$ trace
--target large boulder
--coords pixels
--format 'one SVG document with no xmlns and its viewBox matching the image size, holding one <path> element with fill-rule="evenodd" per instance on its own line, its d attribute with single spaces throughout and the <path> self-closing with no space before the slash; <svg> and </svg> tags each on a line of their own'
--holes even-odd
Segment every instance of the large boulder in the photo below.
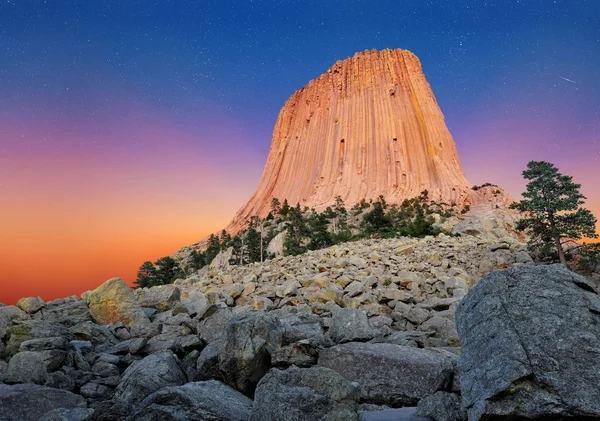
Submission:
<svg viewBox="0 0 600 421">
<path fill-rule="evenodd" d="M 36 352 L 25 351 L 15 354 L 9 361 L 7 370 L 3 381 L 8 384 L 21 383 L 29 383 L 41 385 L 45 385 L 49 381 L 46 365 L 40 354 Z"/>
<path fill-rule="evenodd" d="M 600 389 L 597 384 L 600 370 L 600 298 L 584 278 L 569 271 L 560 265 L 545 266 L 523 266 L 495 272 L 482 279 L 469 293 L 457 308 L 456 321 L 462 349 L 459 363 L 461 390 L 464 405 L 468 408 L 469 420 L 559 419 L 600 420 Z"/>
<path fill-rule="evenodd" d="M 160 311 L 166 311 L 173 308 L 176 304 L 180 302 L 181 292 L 180 287 L 170 284 L 168 285 L 163 285 L 145 289 L 141 289 L 136 291 L 137 300 L 142 307 L 153 308 Z"/>
<path fill-rule="evenodd" d="M 361 387 L 361 401 L 394 407 L 409 406 L 416 405 L 420 399 L 441 390 L 450 390 L 453 376 L 453 367 L 451 358 L 445 354 L 434 351 L 385 343 L 346 343 L 321 351 L 318 362 L 319 366 L 330 368 L 341 374 L 347 379 L 359 383 Z"/>
<path fill-rule="evenodd" d="M 24 322 L 15 323 L 6 329 L 4 337 L 6 345 L 6 351 L 10 356 L 18 352 L 22 343 L 33 339 L 62 337 L 69 341 L 74 339 L 73 335 L 65 326 L 37 321 L 22 321 Z"/>
<path fill-rule="evenodd" d="M 92 419 L 93 409 L 89 408 L 73 408 L 69 409 L 62 408 L 58 409 L 55 409 L 47 413 L 37 421 L 89 421 Z"/>
<path fill-rule="evenodd" d="M 0 421 L 37 421 L 47 413 L 55 409 L 62 408 L 85 408 L 86 404 L 85 399 L 68 391 L 31 384 L 21 384 L 11 386 L 0 384 Z"/>
<path fill-rule="evenodd" d="M 40 297 L 25 297 L 27 298 L 22 298 L 16 303 L 17 307 L 26 312 L 30 314 L 35 312 L 41 309 L 45 306 L 45 301 Z"/>
<path fill-rule="evenodd" d="M 272 369 L 261 379 L 256 390 L 254 404 L 250 421 L 353 421 L 357 420 L 358 385 L 350 382 L 334 371 L 323 367 L 303 368 L 292 367 L 286 370 Z"/>
<path fill-rule="evenodd" d="M 281 342 L 282 330 L 280 322 L 275 316 L 262 312 L 252 312 L 236 316 L 230 321 L 224 336 L 219 353 L 219 367 L 227 383 L 243 393 L 252 395 L 256 386 L 262 377 L 271 367 L 271 356 Z"/>
<path fill-rule="evenodd" d="M 175 356 L 167 351 L 163 353 L 154 354 L 134 363 L 126 369 L 113 397 L 113 401 L 124 406 L 135 406 L 151 394 L 165 387 L 176 386 L 183 385 L 186 381 L 186 377 Z"/>
<path fill-rule="evenodd" d="M 127 326 L 141 330 L 151 322 L 149 320 L 137 302 L 133 293 L 129 287 L 119 278 L 112 278 L 104 283 L 93 291 L 89 292 L 85 295 L 90 312 L 94 320 L 100 325 L 104 325 L 121 322 Z"/>
<path fill-rule="evenodd" d="M 331 324 L 329 331 L 331 339 L 337 343 L 341 343 L 359 341 L 367 341 L 372 339 L 379 333 L 370 326 L 367 316 L 363 311 L 351 308 L 343 308 L 333 311 Z"/>
<path fill-rule="evenodd" d="M 241 393 L 228 386 L 216 381 L 212 380 L 203 382 L 188 383 L 182 386 L 164 388 L 152 394 L 140 404 L 138 411 L 129 417 L 127 421 L 196 421 L 200 420 L 221 421 L 247 421 L 252 407 L 252 401 Z"/>
</svg>

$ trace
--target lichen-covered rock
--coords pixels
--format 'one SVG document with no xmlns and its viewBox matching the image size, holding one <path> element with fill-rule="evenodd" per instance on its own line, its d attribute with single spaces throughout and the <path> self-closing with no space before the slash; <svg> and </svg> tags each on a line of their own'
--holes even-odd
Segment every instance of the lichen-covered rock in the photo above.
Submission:
<svg viewBox="0 0 600 421">
<path fill-rule="evenodd" d="M 87 303 L 94 321 L 101 325 L 105 325 L 117 322 L 121 322 L 127 326 L 141 330 L 149 324 L 149 320 L 135 299 L 134 294 L 120 278 L 112 278 L 104 283 L 99 287 L 86 295 Z"/>
<path fill-rule="evenodd" d="M 50 411 L 40 418 L 38 421 L 88 421 L 92 420 L 93 409 L 89 408 L 77 408 L 69 409 L 61 408 Z"/>
<path fill-rule="evenodd" d="M 357 420 L 358 385 L 350 382 L 334 371 L 323 367 L 303 368 L 292 367 L 286 370 L 272 369 L 261 379 L 256 390 L 254 404 L 250 421 L 353 421 Z"/>
<path fill-rule="evenodd" d="M 583 420 L 600 419 L 600 389 L 597 384 L 600 370 L 600 297 L 584 278 L 569 271 L 560 265 L 545 266 L 522 266 L 492 273 L 480 281 L 463 300 L 456 311 L 456 321 L 462 350 L 459 362 L 461 391 L 464 404 L 468 409 L 470 420 L 559 419 L 574 419 Z"/>
<path fill-rule="evenodd" d="M 48 374 L 45 363 L 41 356 L 36 352 L 25 351 L 15 354 L 9 361 L 7 370 L 3 381 L 8 384 L 23 383 L 29 383 L 41 385 L 45 385 L 48 381 Z"/>
<path fill-rule="evenodd" d="M 241 393 L 215 380 L 202 382 L 188 383 L 182 386 L 164 388 L 152 394 L 141 403 L 137 412 L 130 416 L 126 421 L 196 421 L 200 420 L 221 421 L 247 421 L 252 407 L 252 401 Z"/>
<path fill-rule="evenodd" d="M 18 301 L 16 305 L 22 310 L 30 314 L 35 312 L 41 309 L 45 306 L 45 301 L 40 297 L 25 297 L 27 298 L 22 298 Z"/>
<path fill-rule="evenodd" d="M 329 368 L 334 370 L 349 380 L 359 383 L 361 387 L 361 401 L 370 403 L 395 407 L 416 405 L 420 399 L 441 390 L 450 390 L 452 381 L 453 371 L 452 360 L 444 354 L 430 350 L 420 349 L 385 343 L 359 343 L 353 342 L 335 346 L 321 351 L 319 357 L 318 365 Z"/>
<path fill-rule="evenodd" d="M 281 342 L 282 330 L 280 322 L 275 316 L 262 312 L 253 312 L 236 316 L 231 320 L 225 333 L 219 353 L 219 367 L 227 383 L 243 393 L 252 395 L 256 386 L 262 377 L 271 367 L 271 355 Z"/>
</svg>

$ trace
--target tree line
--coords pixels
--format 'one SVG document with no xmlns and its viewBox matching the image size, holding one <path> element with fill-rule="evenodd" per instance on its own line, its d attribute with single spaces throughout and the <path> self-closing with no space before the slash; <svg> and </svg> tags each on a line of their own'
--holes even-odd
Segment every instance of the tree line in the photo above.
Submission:
<svg viewBox="0 0 600 421">
<path fill-rule="evenodd" d="M 402 236 L 421 237 L 446 233 L 435 222 L 458 214 L 459 210 L 455 203 L 437 203 L 430 200 L 428 191 L 424 190 L 418 197 L 404 200 L 400 205 L 386 203 L 384 195 L 369 201 L 363 199 L 348 210 L 340 196 L 336 197 L 333 204 L 320 212 L 312 208 L 290 205 L 287 200 L 272 199 L 269 213 L 264 219 L 254 216 L 247 221 L 245 229 L 233 237 L 225 229 L 219 235 L 211 234 L 204 251 L 193 250 L 186 261 L 186 272 L 192 273 L 211 263 L 218 254 L 231 248 L 230 264 L 241 265 L 263 261 L 273 257 L 268 250 L 268 245 L 276 235 L 285 232 L 283 255 L 298 255 L 310 250 L 320 249 L 344 242 L 366 238 L 385 238 Z M 531 254 L 539 262 L 559 262 L 582 271 L 592 272 L 600 268 L 600 243 L 576 243 L 584 237 L 597 238 L 595 231 L 596 219 L 589 210 L 581 207 L 585 198 L 579 191 L 581 185 L 572 182 L 572 177 L 561 175 L 553 164 L 542 161 L 530 161 L 522 176 L 529 181 L 521 201 L 513 203 L 511 207 L 522 212 L 524 216 L 517 224 L 517 230 L 526 232 L 529 238 L 528 247 Z M 149 261 L 143 263 L 139 270 L 136 286 L 147 287 L 171 283 L 185 274 L 179 263 L 170 257 L 162 257 L 153 263 Z M 495 185 L 488 183 L 481 186 L 474 186 L 472 190 Z"/>
</svg>

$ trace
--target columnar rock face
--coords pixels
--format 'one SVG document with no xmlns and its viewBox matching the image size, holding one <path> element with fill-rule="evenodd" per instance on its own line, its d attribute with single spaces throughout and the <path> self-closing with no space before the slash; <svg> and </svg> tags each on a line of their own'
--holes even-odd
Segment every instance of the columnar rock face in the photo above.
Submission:
<svg viewBox="0 0 600 421">
<path fill-rule="evenodd" d="M 462 203 L 470 185 L 464 174 L 454 142 L 445 124 L 443 115 L 424 75 L 418 58 L 407 50 L 364 51 L 337 63 L 325 73 L 291 96 L 281 110 L 274 129 L 272 144 L 260 184 L 250 200 L 238 213 L 227 230 L 236 232 L 251 215 L 265 216 L 269 213 L 271 198 L 287 199 L 290 204 L 320 208 L 333 203 L 335 196 L 341 196 L 347 205 L 352 205 L 364 198 L 369 199 L 384 195 L 389 203 L 398 203 L 427 189 L 431 199 Z"/>
</svg>

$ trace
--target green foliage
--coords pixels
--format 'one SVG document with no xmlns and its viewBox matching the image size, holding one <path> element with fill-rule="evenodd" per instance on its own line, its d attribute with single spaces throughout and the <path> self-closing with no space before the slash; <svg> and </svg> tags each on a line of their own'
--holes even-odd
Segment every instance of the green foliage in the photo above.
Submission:
<svg viewBox="0 0 600 421">
<path fill-rule="evenodd" d="M 224 229 L 223 229 L 221 233 L 220 239 L 220 243 L 219 247 L 221 251 L 225 250 L 230 247 L 232 239 L 231 235 Z"/>
<path fill-rule="evenodd" d="M 135 282 L 136 287 L 151 287 L 173 283 L 176 279 L 185 276 L 177 261 L 168 256 L 160 258 L 153 263 L 149 261 L 144 262 L 140 267 L 138 271 L 137 278 Z"/>
<path fill-rule="evenodd" d="M 133 283 L 139 288 L 143 288 L 151 286 L 152 282 L 155 277 L 156 269 L 151 261 L 145 261 L 140 267 L 138 271 L 136 281 Z"/>
<path fill-rule="evenodd" d="M 328 231 L 329 223 L 327 211 L 320 214 L 316 213 L 308 219 L 308 227 L 310 231 L 310 241 L 307 246 L 309 250 L 315 250 L 328 247 L 333 245 L 333 239 L 331 233 Z"/>
<path fill-rule="evenodd" d="M 190 253 L 189 260 L 190 261 L 189 270 L 193 272 L 197 271 L 206 265 L 206 259 L 205 254 L 197 251 L 198 250 L 194 250 Z"/>
<path fill-rule="evenodd" d="M 183 272 L 179 266 L 178 262 L 168 256 L 160 258 L 154 263 L 156 269 L 154 281 L 151 286 L 160 285 L 164 285 L 173 283 L 176 279 L 184 276 Z"/>
<path fill-rule="evenodd" d="M 384 235 L 393 232 L 393 218 L 389 215 L 385 213 L 385 209 L 387 206 L 386 202 L 380 198 L 377 202 L 373 202 L 373 209 L 365 214 L 363 217 L 363 225 L 367 234 L 378 233 Z"/>
<path fill-rule="evenodd" d="M 479 186 L 475 185 L 472 188 L 472 190 L 476 191 L 480 189 L 480 188 L 489 187 L 499 187 L 495 184 L 494 184 L 486 182 L 486 183 L 483 184 Z M 495 191 L 499 193 L 499 190 L 497 190 Z"/>
<path fill-rule="evenodd" d="M 205 251 L 205 256 L 206 264 L 210 264 L 214 258 L 218 255 L 221 249 L 221 244 L 218 236 L 211 234 L 209 238 L 207 248 Z"/>
<path fill-rule="evenodd" d="M 579 191 L 581 185 L 573 182 L 571 176 L 561 175 L 553 164 L 543 161 L 530 161 L 522 175 L 526 180 L 530 180 L 523 195 L 524 199 L 511 205 L 511 207 L 524 212 L 526 216 L 517 222 L 517 229 L 530 235 L 530 249 L 538 252 L 537 257 L 545 257 L 550 248 L 554 247 L 560 261 L 566 266 L 566 259 L 562 246 L 562 239 L 567 238 L 577 240 L 583 237 L 597 238 L 595 231 L 596 219 L 590 211 L 580 207 L 584 202 L 585 197 Z"/>
<path fill-rule="evenodd" d="M 584 243 L 578 251 L 579 253 L 579 257 L 577 263 L 578 269 L 586 273 L 598 272 L 600 269 L 600 241 L 595 243 L 589 243 L 591 244 Z"/>
</svg>

